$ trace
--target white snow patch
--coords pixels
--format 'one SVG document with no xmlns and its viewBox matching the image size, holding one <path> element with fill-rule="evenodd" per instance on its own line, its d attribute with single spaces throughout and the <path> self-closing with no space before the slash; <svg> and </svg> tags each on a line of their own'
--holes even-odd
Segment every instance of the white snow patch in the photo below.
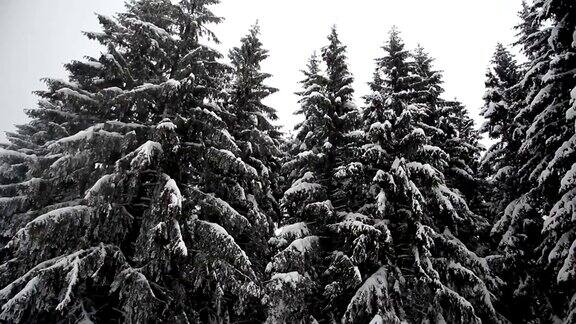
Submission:
<svg viewBox="0 0 576 324">
<path fill-rule="evenodd" d="M 135 157 L 131 161 L 131 166 L 136 167 L 148 165 L 152 162 L 152 160 L 157 154 L 161 154 L 163 151 L 161 144 L 157 142 L 148 141 L 137 149 L 135 152 Z"/>
<path fill-rule="evenodd" d="M 168 120 L 165 120 L 158 124 L 156 128 L 159 129 L 165 130 L 172 131 L 176 130 L 177 127 L 176 126 L 172 121 Z"/>
<path fill-rule="evenodd" d="M 280 238 L 292 237 L 297 238 L 301 238 L 310 235 L 310 231 L 306 223 L 302 222 L 298 223 L 296 223 L 284 226 L 280 228 L 279 228 L 275 231 L 275 235 Z"/>
<path fill-rule="evenodd" d="M 169 208 L 173 209 L 174 208 L 178 208 L 176 209 L 181 210 L 183 201 L 183 196 L 182 198 L 181 192 L 178 186 L 177 185 L 175 180 L 170 178 L 165 184 L 163 193 L 169 193 L 170 195 L 170 199 Z"/>
<path fill-rule="evenodd" d="M 565 191 L 570 189 L 576 187 L 576 163 L 574 163 L 571 168 L 564 176 L 561 181 L 561 186 L 560 191 Z"/>
<path fill-rule="evenodd" d="M 576 239 L 572 244 L 569 251 L 568 255 L 565 260 L 563 265 L 558 274 L 557 279 L 559 283 L 566 282 L 572 280 L 576 278 Z"/>
<path fill-rule="evenodd" d="M 99 179 L 87 192 L 85 196 L 85 199 L 90 199 L 96 197 L 101 191 L 103 187 L 108 185 L 111 181 L 113 179 L 113 175 L 105 175 Z"/>
<path fill-rule="evenodd" d="M 311 183 L 303 182 L 293 186 L 285 192 L 285 196 L 290 196 L 302 193 L 314 192 L 322 188 L 322 185 L 314 183 Z"/>
<path fill-rule="evenodd" d="M 55 91 L 55 93 L 60 95 L 65 99 L 74 98 L 81 101 L 84 101 L 92 103 L 96 103 L 98 102 L 89 96 L 76 91 L 69 88 L 62 88 L 60 89 Z"/>
<path fill-rule="evenodd" d="M 292 249 L 297 251 L 303 254 L 307 252 L 312 251 L 319 241 L 319 237 L 317 236 L 309 236 L 304 238 L 295 240 L 288 246 L 286 250 Z"/>
</svg>

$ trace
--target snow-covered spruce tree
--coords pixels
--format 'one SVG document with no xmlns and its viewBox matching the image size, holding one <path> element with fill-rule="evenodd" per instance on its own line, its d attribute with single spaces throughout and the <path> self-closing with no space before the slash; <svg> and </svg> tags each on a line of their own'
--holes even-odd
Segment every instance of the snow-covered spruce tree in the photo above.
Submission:
<svg viewBox="0 0 576 324">
<path fill-rule="evenodd" d="M 445 132 L 431 121 L 428 112 L 434 111 L 433 100 L 423 100 L 422 89 L 431 89 L 418 84 L 425 79 L 418 75 L 416 62 L 405 48 L 397 30 L 393 29 L 385 46 L 386 56 L 377 60 L 378 68 L 372 87 L 374 91 L 367 99 L 367 106 L 364 111 L 364 132 L 367 143 L 363 147 L 362 163 L 369 180 L 366 204 L 360 211 L 379 224 L 385 224 L 389 232 L 388 240 L 391 250 L 378 260 L 380 268 L 366 280 L 352 300 L 345 317 L 348 322 L 364 322 L 373 318 L 377 322 L 414 322 L 497 323 L 504 320 L 493 307 L 494 293 L 498 291 L 499 282 L 488 267 L 485 259 L 469 250 L 461 239 L 486 226 L 486 221 L 470 211 L 461 193 L 447 182 L 444 173 L 449 166 L 450 155 L 433 142 L 433 136 Z"/>
<path fill-rule="evenodd" d="M 519 127 L 515 121 L 516 114 L 520 104 L 520 96 L 521 92 L 518 86 L 520 79 L 520 70 L 513 56 L 502 44 L 498 43 L 486 76 L 486 92 L 484 96 L 484 106 L 481 113 L 486 120 L 480 130 L 496 141 L 488 150 L 482 160 L 482 171 L 491 183 L 491 188 L 489 196 L 491 213 L 499 219 L 505 208 L 510 202 L 518 197 L 521 191 L 516 173 L 518 157 L 518 149 L 520 144 Z"/>
<path fill-rule="evenodd" d="M 415 76 L 417 77 L 413 86 L 416 93 L 413 103 L 421 104 L 426 109 L 422 125 L 426 133 L 430 138 L 430 144 L 438 147 L 448 154 L 448 165 L 445 169 L 444 174 L 448 185 L 459 190 L 463 194 L 472 210 L 480 212 L 483 208 L 483 184 L 478 175 L 478 162 L 481 150 L 479 143 L 480 137 L 474 126 L 474 122 L 463 105 L 455 100 L 446 100 L 441 97 L 444 92 L 442 85 L 442 73 L 433 68 L 434 59 L 430 57 L 423 47 L 418 46 L 413 54 Z"/>
<path fill-rule="evenodd" d="M 259 37 L 259 27 L 256 23 L 241 41 L 241 46 L 231 49 L 229 56 L 234 72 L 233 72 L 228 110 L 231 114 L 228 120 L 230 131 L 240 149 L 240 157 L 258 171 L 260 184 L 255 192 L 246 192 L 247 200 L 252 203 L 249 213 L 253 214 L 255 219 L 259 219 L 251 229 L 253 237 L 252 242 L 259 245 L 253 250 L 258 254 L 257 262 L 259 266 L 259 270 L 263 270 L 267 263 L 266 257 L 268 234 L 271 234 L 273 223 L 269 220 L 279 220 L 279 205 L 276 198 L 280 189 L 280 173 L 282 154 L 279 148 L 281 137 L 280 129 L 271 122 L 278 119 L 275 109 L 264 104 L 263 100 L 278 90 L 269 86 L 264 83 L 271 75 L 261 71 L 261 64 L 268 56 L 268 51 L 264 49 Z"/>
<path fill-rule="evenodd" d="M 575 270 L 576 240 L 574 207 L 576 147 L 574 102 L 576 82 L 576 41 L 574 34 L 576 27 L 576 2 L 561 0 L 537 0 L 529 5 L 525 4 L 522 13 L 523 22 L 520 27 L 520 42 L 529 61 L 525 72 L 519 84 L 525 91 L 525 99 L 515 119 L 524 126 L 519 151 L 522 163 L 516 176 L 529 185 L 518 199 L 509 204 L 492 231 L 499 240 L 505 257 L 516 254 L 525 259 L 531 259 L 530 249 L 539 243 L 537 234 L 531 233 L 541 228 L 541 218 L 545 217 L 543 228 L 544 239 L 539 248 L 541 254 L 539 262 L 543 271 L 536 269 L 526 276 L 518 290 L 519 294 L 537 296 L 530 299 L 531 304 L 521 306 L 523 314 L 527 314 L 528 320 L 555 321 L 569 323 L 576 321 L 576 279 Z"/>
<path fill-rule="evenodd" d="M 534 318 L 536 310 L 526 305 L 534 305 L 539 296 L 530 282 L 535 270 L 534 251 L 539 241 L 539 222 L 524 222 L 525 218 L 538 218 L 537 213 L 525 208 L 525 195 L 532 187 L 529 175 L 521 170 L 526 159 L 519 154 L 519 149 L 526 126 L 516 118 L 517 111 L 525 106 L 523 101 L 525 93 L 519 84 L 522 72 L 511 53 L 502 45 L 498 44 L 486 76 L 486 90 L 482 115 L 487 120 L 480 130 L 496 141 L 488 150 L 481 160 L 481 170 L 488 184 L 487 199 L 491 216 L 497 224 L 491 233 L 496 244 L 495 249 L 497 256 L 491 259 L 491 264 L 506 284 L 503 288 L 501 302 L 498 307 L 509 318 L 515 321 L 524 322 Z M 515 216 L 514 232 L 504 233 L 507 229 L 500 227 L 500 221 Z"/>
<path fill-rule="evenodd" d="M 225 120 L 231 113 L 222 108 L 226 68 L 217 61 L 222 56 L 202 43 L 215 37 L 206 27 L 221 20 L 208 9 L 217 0 L 135 0 L 127 3 L 127 11 L 113 18 L 98 16 L 104 32 L 86 34 L 106 47 L 106 52 L 99 57 L 73 62 L 66 66 L 70 74 L 68 81 L 47 79 L 48 91 L 38 92 L 42 99 L 38 109 L 28 112 L 33 120 L 9 136 L 10 143 L 0 150 L 2 235 L 9 241 L 1 252 L 0 290 L 1 320 L 7 322 L 223 322 L 259 319 L 260 297 L 251 256 L 258 255 L 252 228 L 271 228 L 269 217 L 255 212 L 255 199 L 264 187 L 265 171 L 251 166 L 242 157 L 241 143 L 228 133 Z"/>
<path fill-rule="evenodd" d="M 340 321 L 346 310 L 351 298 L 362 282 L 359 266 L 377 256 L 380 245 L 386 243 L 385 224 L 378 224 L 362 215 L 350 213 L 350 206 L 356 204 L 353 181 L 359 181 L 354 175 L 363 176 L 359 163 L 349 164 L 352 151 L 348 144 L 352 142 L 349 135 L 358 119 L 358 112 L 353 103 L 352 79 L 346 63 L 345 48 L 339 40 L 335 28 L 328 37 L 330 44 L 322 49 L 322 60 L 325 65 L 325 72 L 321 69 L 319 60 L 315 55 L 310 59 L 302 86 L 300 113 L 306 118 L 297 127 L 293 156 L 283 167 L 291 186 L 285 193 L 281 203 L 283 214 L 281 226 L 269 243 L 278 251 L 269 264 L 267 269 L 271 276 L 265 301 L 268 306 L 268 323 L 293 323 L 319 321 Z M 378 285 L 382 278 L 379 273 L 368 285 Z"/>
</svg>

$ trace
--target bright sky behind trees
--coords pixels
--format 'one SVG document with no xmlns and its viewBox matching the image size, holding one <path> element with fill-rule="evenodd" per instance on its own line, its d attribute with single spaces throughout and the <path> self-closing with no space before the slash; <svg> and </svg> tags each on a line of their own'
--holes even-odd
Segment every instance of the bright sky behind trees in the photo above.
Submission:
<svg viewBox="0 0 576 324">
<path fill-rule="evenodd" d="M 239 43 L 240 39 L 257 20 L 261 26 L 262 40 L 270 55 L 263 68 L 274 76 L 269 82 L 281 91 L 269 98 L 269 104 L 278 109 L 281 123 L 291 130 L 297 119 L 292 115 L 297 107 L 297 98 L 293 93 L 299 90 L 300 71 L 313 51 L 324 45 L 331 26 L 336 23 L 343 42 L 348 45 L 350 68 L 356 79 L 357 97 L 365 94 L 374 68 L 373 59 L 382 55 L 382 46 L 392 25 L 397 25 L 410 49 L 420 43 L 436 60 L 436 66 L 444 72 L 448 97 L 456 97 L 466 105 L 475 119 L 480 122 L 479 110 L 482 104 L 486 69 L 497 42 L 509 44 L 515 41 L 513 27 L 517 21 L 516 13 L 520 8 L 520 0 L 488 0 L 480 1 L 444 0 L 432 1 L 426 0 L 386 1 L 360 0 L 352 2 L 340 0 L 305 0 L 283 1 L 257 0 L 224 0 L 214 11 L 227 19 L 214 29 L 222 42 L 217 48 L 226 51 Z M 0 4 L 0 124 L 0 130 L 11 130 L 13 124 L 25 121 L 24 108 L 34 108 L 36 99 L 30 92 L 43 88 L 40 77 L 65 77 L 63 63 L 90 54 L 97 54 L 99 49 L 95 43 L 86 39 L 79 31 L 93 31 L 99 28 L 94 12 L 110 15 L 123 9 L 123 0 L 59 0 L 45 1 L 23 0 L 2 0 Z"/>
</svg>

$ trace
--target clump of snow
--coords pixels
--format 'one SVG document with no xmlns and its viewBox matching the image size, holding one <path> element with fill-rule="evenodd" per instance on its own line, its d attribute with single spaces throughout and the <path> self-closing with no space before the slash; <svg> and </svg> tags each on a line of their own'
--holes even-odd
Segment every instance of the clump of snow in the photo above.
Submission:
<svg viewBox="0 0 576 324">
<path fill-rule="evenodd" d="M 346 231 L 351 233 L 355 236 L 358 236 L 362 234 L 371 234 L 375 236 L 375 237 L 379 237 L 383 233 L 371 225 L 366 224 L 361 221 L 355 220 L 345 220 L 345 221 L 328 226 L 338 232 Z"/>
<path fill-rule="evenodd" d="M 79 260 L 77 257 L 72 263 L 72 267 L 71 271 L 67 275 L 66 280 L 68 284 L 66 290 L 64 297 L 61 301 L 56 308 L 59 311 L 61 311 L 70 303 L 74 286 L 77 284 L 79 271 Z"/>
<path fill-rule="evenodd" d="M 303 278 L 305 278 L 296 271 L 292 271 L 294 272 L 282 273 L 277 273 L 272 276 L 271 279 L 272 282 L 276 282 L 275 289 L 278 290 L 283 288 L 283 285 L 287 284 L 294 288 L 296 288 L 303 279 Z"/>
<path fill-rule="evenodd" d="M 99 62 L 95 61 L 84 61 L 86 62 L 82 62 L 82 64 L 99 70 L 104 68 L 103 64 Z"/>
<path fill-rule="evenodd" d="M 226 249 L 226 251 L 217 251 L 223 256 L 232 253 L 234 260 L 241 266 L 244 271 L 250 271 L 251 263 L 245 252 L 239 247 L 232 236 L 221 226 L 215 223 L 209 222 L 207 221 L 197 220 L 198 224 L 208 230 L 213 237 L 209 238 L 214 241 L 210 243 L 213 244 L 219 242 L 213 248 L 220 249 Z"/>
<path fill-rule="evenodd" d="M 164 120 L 155 127 L 158 129 L 172 131 L 176 130 L 177 127 L 176 126 L 172 121 L 168 120 Z"/>
<path fill-rule="evenodd" d="M 169 79 L 162 84 L 162 87 L 165 93 L 170 95 L 173 94 L 180 88 L 181 84 L 179 81 L 173 79 Z"/>
<path fill-rule="evenodd" d="M 285 196 L 288 197 L 299 194 L 305 194 L 310 192 L 314 192 L 319 190 L 324 187 L 323 186 L 319 184 L 313 183 L 302 182 L 300 183 L 295 185 L 290 188 L 285 192 Z"/>
<path fill-rule="evenodd" d="M 560 191 L 565 191 L 570 189 L 576 187 L 576 163 L 574 163 L 571 168 L 564 176 L 561 181 L 561 186 Z"/>
<path fill-rule="evenodd" d="M 559 283 L 565 282 L 576 279 L 576 239 L 570 247 L 569 252 L 563 264 L 562 268 L 558 271 L 557 279 Z"/>
<path fill-rule="evenodd" d="M 143 27 L 151 31 L 158 37 L 159 37 L 164 40 L 170 39 L 170 33 L 169 33 L 164 29 L 157 26 L 152 23 L 143 21 L 139 19 L 131 17 L 127 17 L 126 21 L 134 25 Z"/>
<path fill-rule="evenodd" d="M 130 164 L 133 168 L 144 167 L 149 165 L 157 155 L 162 153 L 163 151 L 161 144 L 157 142 L 148 141 L 137 149 L 134 153 L 135 156 L 132 159 Z"/>
<path fill-rule="evenodd" d="M 95 197 L 100 194 L 101 191 L 104 186 L 108 186 L 111 182 L 113 178 L 113 175 L 105 175 L 99 179 L 87 192 L 85 198 L 86 199 L 88 200 Z"/>
<path fill-rule="evenodd" d="M 405 164 L 406 168 L 410 173 L 410 174 L 415 173 L 423 176 L 427 178 L 428 179 L 434 179 L 438 177 L 438 173 L 433 167 L 428 164 L 424 164 L 417 162 L 410 162 Z"/>
<path fill-rule="evenodd" d="M 322 186 L 317 184 L 313 183 L 315 177 L 313 173 L 311 172 L 306 172 L 301 178 L 297 180 L 293 183 L 292 187 L 287 190 L 284 195 L 287 196 L 295 194 L 307 189 L 317 189 Z M 302 153 L 306 153 L 308 152 L 304 152 Z"/>
<path fill-rule="evenodd" d="M 57 78 L 46 78 L 45 81 L 51 84 L 63 86 L 61 87 L 67 87 L 71 89 L 76 89 L 80 88 L 81 85 L 78 82 L 74 81 L 73 82 L 71 81 L 66 80 Z"/>
<path fill-rule="evenodd" d="M 97 103 L 97 101 L 85 94 L 83 94 L 75 90 L 73 90 L 69 88 L 62 88 L 57 90 L 56 89 L 55 93 L 61 95 L 64 99 L 68 99 L 73 98 L 77 100 L 82 101 L 93 103 Z"/>
<path fill-rule="evenodd" d="M 381 190 L 379 194 L 377 196 L 377 203 L 378 211 L 383 215 L 385 215 L 386 210 L 387 206 L 387 198 L 386 194 L 384 190 Z"/>
<path fill-rule="evenodd" d="M 76 215 L 84 215 L 91 211 L 90 207 L 84 206 L 70 206 L 72 207 L 67 207 L 52 211 L 42 215 L 36 218 L 27 225 L 43 225 L 53 221 L 57 221 L 62 218 Z"/>
<path fill-rule="evenodd" d="M 166 183 L 164 187 L 163 194 L 169 193 L 169 208 L 174 209 L 181 210 L 183 201 L 183 196 L 182 198 L 181 192 L 177 185 L 175 180 L 170 178 Z"/>
<path fill-rule="evenodd" d="M 370 127 L 370 133 L 374 132 L 379 134 L 383 134 L 384 133 L 389 129 L 391 128 L 391 125 L 389 121 L 387 119 L 384 123 L 378 122 L 373 123 Z"/>
<path fill-rule="evenodd" d="M 551 264 L 565 258 L 569 253 L 570 248 L 573 242 L 576 235 L 572 230 L 568 232 L 564 233 L 556 243 L 554 247 L 548 256 L 548 263 Z"/>
<path fill-rule="evenodd" d="M 562 219 L 566 218 L 576 220 L 576 186 L 563 195 L 559 201 L 553 206 L 549 213 L 549 217 L 546 218 L 544 224 L 544 231 L 550 231 L 554 230 L 563 225 Z"/>
<path fill-rule="evenodd" d="M 181 227 L 177 220 L 173 220 L 176 239 L 176 243 L 174 248 L 174 252 L 181 256 L 188 256 L 188 250 L 182 236 Z"/>
<path fill-rule="evenodd" d="M 369 314 L 376 312 L 382 307 L 384 302 L 388 297 L 388 293 L 387 288 L 388 284 L 387 277 L 387 273 L 386 268 L 382 267 L 367 279 L 357 291 L 351 300 L 344 315 L 345 322 L 354 322 L 354 320 L 358 315 Z"/>
<path fill-rule="evenodd" d="M 96 135 L 102 135 L 114 138 L 119 138 L 124 137 L 120 134 L 115 132 L 109 132 L 104 130 L 105 124 L 97 124 L 75 134 L 58 140 L 48 146 L 48 148 L 52 150 L 57 148 L 57 147 L 62 145 L 81 142 L 85 142 L 90 140 Z"/>
<path fill-rule="evenodd" d="M 0 157 L 4 160 L 15 160 L 28 161 L 32 161 L 36 160 L 36 156 L 34 155 L 28 155 L 20 152 L 9 150 L 2 148 L 0 148 Z"/>
<path fill-rule="evenodd" d="M 137 123 L 126 123 L 118 121 L 109 121 L 105 124 L 113 126 L 117 128 L 124 129 L 131 129 L 129 130 L 136 129 L 149 128 L 149 126 Z"/>
<path fill-rule="evenodd" d="M 275 235 L 280 238 L 285 238 L 289 237 L 296 238 L 301 238 L 310 235 L 310 231 L 306 223 L 302 222 L 291 224 L 290 224 L 277 229 L 275 232 Z"/>
<path fill-rule="evenodd" d="M 36 295 L 38 287 L 40 280 L 37 276 L 28 281 L 23 289 L 21 290 L 14 296 L 6 302 L 4 304 L 2 307 L 3 312 L 2 315 L 8 310 L 15 308 L 18 308 L 18 304 L 23 304 L 29 299 Z"/>
<path fill-rule="evenodd" d="M 337 214 L 339 218 L 343 221 L 356 221 L 369 222 L 373 219 L 372 218 L 363 214 L 359 213 L 339 212 Z"/>
<path fill-rule="evenodd" d="M 317 236 L 309 236 L 304 238 L 298 239 L 292 242 L 286 249 L 287 250 L 294 250 L 299 252 L 303 254 L 307 252 L 312 251 L 319 242 L 319 237 Z"/>
</svg>

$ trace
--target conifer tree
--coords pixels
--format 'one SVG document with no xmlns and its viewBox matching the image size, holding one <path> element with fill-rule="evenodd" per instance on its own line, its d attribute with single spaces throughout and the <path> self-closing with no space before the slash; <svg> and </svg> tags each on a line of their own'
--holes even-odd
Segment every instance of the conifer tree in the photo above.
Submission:
<svg viewBox="0 0 576 324">
<path fill-rule="evenodd" d="M 533 319 L 537 310 L 525 306 L 534 304 L 539 295 L 534 290 L 533 279 L 535 268 L 533 252 L 539 240 L 538 223 L 533 221 L 524 223 L 524 217 L 538 219 L 538 214 L 525 208 L 526 196 L 532 185 L 522 168 L 524 161 L 519 151 L 525 127 L 516 117 L 518 110 L 524 106 L 522 97 L 525 93 L 519 84 L 522 72 L 511 54 L 502 44 L 498 44 L 486 76 L 486 92 L 484 98 L 485 104 L 482 110 L 482 114 L 486 121 L 480 130 L 496 141 L 483 156 L 481 163 L 481 169 L 488 182 L 487 196 L 490 212 L 496 224 L 491 233 L 497 244 L 495 248 L 497 256 L 492 259 L 492 264 L 506 284 L 503 290 L 500 308 L 510 318 L 521 322 Z M 514 231 L 506 232 L 508 228 L 500 227 L 502 220 L 515 218 Z"/>
<path fill-rule="evenodd" d="M 421 124 L 430 138 L 430 144 L 438 147 L 448 154 L 448 165 L 444 173 L 447 183 L 452 187 L 460 190 L 468 202 L 471 203 L 474 211 L 482 210 L 482 183 L 478 176 L 478 161 L 481 150 L 479 143 L 480 136 L 474 127 L 474 123 L 461 103 L 455 100 L 445 100 L 442 96 L 444 92 L 442 76 L 442 72 L 433 68 L 434 59 L 419 45 L 413 53 L 415 82 L 413 86 L 416 96 L 413 102 L 425 106 L 425 115 Z"/>
<path fill-rule="evenodd" d="M 209 10 L 218 0 L 134 0 L 127 3 L 127 10 L 113 18 L 98 15 L 103 31 L 86 35 L 105 46 L 106 52 L 96 59 L 91 57 L 65 65 L 69 73 L 69 80 L 46 79 L 48 90 L 38 92 L 41 98 L 38 109 L 29 111 L 32 121 L 9 136 L 9 143 L 0 150 L 0 206 L 3 238 L 8 242 L 0 255 L 0 286 L 1 320 L 8 322 L 223 322 L 259 319 L 261 310 L 257 271 L 252 259 L 261 247 L 253 234 L 255 228 L 268 229 L 272 227 L 270 218 L 257 210 L 255 197 L 262 198 L 267 180 L 266 169 L 251 166 L 255 161 L 230 133 L 225 120 L 238 111 L 225 111 L 226 67 L 217 61 L 221 55 L 203 43 L 217 38 L 207 27 L 222 20 Z"/>
<path fill-rule="evenodd" d="M 281 137 L 280 129 L 271 122 L 278 119 L 275 109 L 264 104 L 263 100 L 278 90 L 263 83 L 272 75 L 261 72 L 261 64 L 268 56 L 268 51 L 264 49 L 259 37 L 260 28 L 256 23 L 241 41 L 241 46 L 233 48 L 229 54 L 233 70 L 231 89 L 228 109 L 232 114 L 229 122 L 230 132 L 238 144 L 241 151 L 241 158 L 257 170 L 260 176 L 261 187 L 257 187 L 255 192 L 246 192 L 247 200 L 252 204 L 250 213 L 261 219 L 251 229 L 254 243 L 260 240 L 255 250 L 259 255 L 258 262 L 262 267 L 258 270 L 263 270 L 267 262 L 266 257 L 268 233 L 271 233 L 273 222 L 279 219 L 279 207 L 276 198 L 280 189 L 280 172 L 282 154 L 279 148 Z"/>
<path fill-rule="evenodd" d="M 480 129 L 491 138 L 497 141 L 486 153 L 482 162 L 483 171 L 493 184 L 493 190 L 490 194 L 491 212 L 499 218 L 508 204 L 519 196 L 519 183 L 515 174 L 518 168 L 516 164 L 518 156 L 520 125 L 516 124 L 515 119 L 520 103 L 519 90 L 517 86 L 520 79 L 520 73 L 519 68 L 513 56 L 503 45 L 498 43 L 486 77 L 486 92 L 484 98 L 485 103 L 481 113 L 486 120 Z"/>
<path fill-rule="evenodd" d="M 576 295 L 574 270 L 576 266 L 574 257 L 576 247 L 574 231 L 575 226 L 573 213 L 574 191 L 574 164 L 576 160 L 574 145 L 576 139 L 574 127 L 574 103 L 576 42 L 573 35 L 576 25 L 576 5 L 573 1 L 551 0 L 538 0 L 522 8 L 519 42 L 530 61 L 519 83 L 524 93 L 524 100 L 514 120 L 523 126 L 518 152 L 522 163 L 517 175 L 526 185 L 518 199 L 509 204 L 493 230 L 505 252 L 506 257 L 517 254 L 531 262 L 538 262 L 541 268 L 536 268 L 523 279 L 519 293 L 536 295 L 530 299 L 529 309 L 524 304 L 523 311 L 533 319 L 541 319 L 545 321 L 559 320 L 568 324 L 576 320 Z M 526 252 L 539 244 L 540 259 Z M 543 228 L 543 243 L 536 232 Z M 543 216 L 546 220 L 541 224 Z"/>
<path fill-rule="evenodd" d="M 359 215 L 348 213 L 348 192 L 354 188 L 349 182 L 354 174 L 362 171 L 357 163 L 350 163 L 350 136 L 359 115 L 353 103 L 352 77 L 348 70 L 345 53 L 346 47 L 340 43 L 336 30 L 332 29 L 328 39 L 330 44 L 322 49 L 322 59 L 326 69 L 322 72 L 318 56 L 311 57 L 302 85 L 300 114 L 304 115 L 305 121 L 298 125 L 294 147 L 295 155 L 283 167 L 291 184 L 281 201 L 283 213 L 282 225 L 269 243 L 279 251 L 269 264 L 267 269 L 271 276 L 265 301 L 268 306 L 268 323 L 287 323 L 315 321 L 339 321 L 343 316 L 351 297 L 362 281 L 353 258 L 366 259 L 371 257 L 368 248 L 374 248 L 378 240 L 385 240 L 385 233 L 374 226 L 364 226 Z"/>
<path fill-rule="evenodd" d="M 347 311 L 347 319 L 351 322 L 362 322 L 372 319 L 377 322 L 420 322 L 424 321 L 443 322 L 496 323 L 503 320 L 494 308 L 493 302 L 499 283 L 482 257 L 467 248 L 462 239 L 474 229 L 486 227 L 486 221 L 470 211 L 461 193 L 449 185 L 444 174 L 450 164 L 450 155 L 435 144 L 434 137 L 444 133 L 433 113 L 438 109 L 440 88 L 434 73 L 426 73 L 422 51 L 415 61 L 406 49 L 397 30 L 393 29 L 385 46 L 386 56 L 377 60 L 378 70 L 372 88 L 376 91 L 367 98 L 367 106 L 364 111 L 364 130 L 367 144 L 363 148 L 362 161 L 370 182 L 366 205 L 361 209 L 367 215 L 388 227 L 390 249 L 379 261 L 380 267 L 358 291 Z"/>
</svg>

